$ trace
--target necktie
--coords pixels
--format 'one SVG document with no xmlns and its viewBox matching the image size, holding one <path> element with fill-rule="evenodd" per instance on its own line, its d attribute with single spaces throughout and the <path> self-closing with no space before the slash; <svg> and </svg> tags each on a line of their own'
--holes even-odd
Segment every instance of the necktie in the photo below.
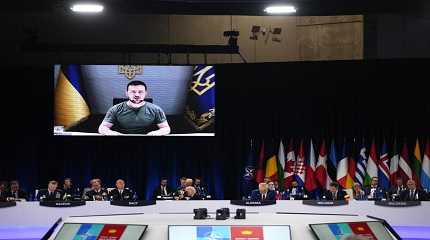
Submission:
<svg viewBox="0 0 430 240">
<path fill-rule="evenodd" d="M 166 187 L 163 187 L 163 194 L 166 195 L 167 195 Z"/>
<path fill-rule="evenodd" d="M 410 190 L 410 194 L 409 199 L 412 200 L 413 200 L 413 192 L 414 191 Z"/>
<path fill-rule="evenodd" d="M 18 199 L 18 192 L 14 192 L 16 193 L 14 194 L 16 199 Z"/>
<path fill-rule="evenodd" d="M 264 193 L 262 196 L 262 200 L 265 200 L 266 197 Z"/>
<path fill-rule="evenodd" d="M 333 193 L 332 198 L 332 200 L 336 200 L 336 193 Z"/>
</svg>

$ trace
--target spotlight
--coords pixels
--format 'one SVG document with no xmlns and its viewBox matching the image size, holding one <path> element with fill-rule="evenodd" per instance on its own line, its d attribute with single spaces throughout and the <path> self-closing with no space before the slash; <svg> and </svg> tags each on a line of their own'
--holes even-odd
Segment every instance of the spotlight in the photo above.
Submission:
<svg viewBox="0 0 430 240">
<path fill-rule="evenodd" d="M 100 4 L 90 3 L 75 3 L 77 4 L 73 4 L 70 9 L 74 12 L 81 13 L 99 13 L 103 11 L 104 7 L 104 6 Z"/>
<path fill-rule="evenodd" d="M 294 13 L 296 12 L 296 8 L 294 6 L 288 5 L 275 5 L 273 6 L 269 6 L 264 9 L 265 12 L 269 14 L 283 14 Z"/>
</svg>

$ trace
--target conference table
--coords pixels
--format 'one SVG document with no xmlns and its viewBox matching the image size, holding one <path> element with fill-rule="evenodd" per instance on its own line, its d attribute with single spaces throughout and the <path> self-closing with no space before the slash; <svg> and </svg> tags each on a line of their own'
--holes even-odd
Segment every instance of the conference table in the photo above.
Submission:
<svg viewBox="0 0 430 240">
<path fill-rule="evenodd" d="M 40 206 L 38 202 L 18 202 L 15 207 L 0 208 L 0 239 L 25 239 L 39 239 L 60 216 L 64 222 L 84 223 L 89 222 L 103 223 L 148 224 L 148 229 L 143 239 L 168 239 L 167 234 L 168 225 L 194 225 L 198 224 L 213 225 L 256 225 L 260 224 L 277 225 L 291 225 L 292 239 L 314 239 L 308 224 L 351 221 L 361 221 L 372 220 L 368 215 L 384 219 L 397 230 L 404 228 L 412 229 L 419 228 L 414 235 L 415 239 L 430 239 L 430 202 L 422 202 L 420 206 L 404 207 L 396 207 L 378 206 L 372 201 L 359 201 L 351 200 L 348 205 L 334 206 L 318 206 L 304 205 L 302 201 L 296 200 L 280 200 L 275 205 L 259 206 L 243 206 L 233 205 L 227 200 L 178 201 L 172 200 L 158 201 L 153 205 L 135 207 L 110 205 L 110 202 L 98 202 L 88 201 L 85 205 L 76 207 L 65 207 L 59 208 Z M 246 219 L 239 219 L 215 220 L 215 211 L 220 208 L 229 208 L 232 217 L 238 208 L 246 208 Z M 194 220 L 193 208 L 207 208 L 209 215 L 213 218 L 202 220 Z"/>
<path fill-rule="evenodd" d="M 85 132 L 65 131 L 54 131 L 54 135 L 57 136 L 104 136 L 104 135 L 97 133 Z M 210 136 L 215 136 L 215 134 L 213 133 L 187 133 L 183 134 L 171 134 L 163 135 L 163 137 L 180 137 L 197 136 L 201 136 L 205 137 Z M 151 135 L 143 134 L 124 134 L 120 135 L 113 135 L 116 136 L 121 136 L 140 137 L 144 137 L 146 136 L 151 137 Z"/>
</svg>

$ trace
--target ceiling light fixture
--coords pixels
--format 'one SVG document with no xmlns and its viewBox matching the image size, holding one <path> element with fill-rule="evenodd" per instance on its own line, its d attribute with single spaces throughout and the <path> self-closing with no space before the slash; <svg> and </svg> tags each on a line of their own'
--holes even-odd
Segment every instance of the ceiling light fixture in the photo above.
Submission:
<svg viewBox="0 0 430 240">
<path fill-rule="evenodd" d="M 283 14 L 294 13 L 296 12 L 296 8 L 294 6 L 288 5 L 275 5 L 273 6 L 269 6 L 264 9 L 265 12 L 269 14 Z"/>
</svg>

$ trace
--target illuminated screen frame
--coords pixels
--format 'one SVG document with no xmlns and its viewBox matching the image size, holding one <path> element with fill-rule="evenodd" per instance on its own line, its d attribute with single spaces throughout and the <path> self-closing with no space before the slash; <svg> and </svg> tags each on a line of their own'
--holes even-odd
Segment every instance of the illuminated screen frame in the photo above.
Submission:
<svg viewBox="0 0 430 240">
<path fill-rule="evenodd" d="M 68 223 L 63 223 L 63 224 L 56 234 L 54 239 L 52 240 L 59 240 L 61 239 L 57 238 L 59 233 L 60 233 L 64 226 L 68 224 L 101 224 L 105 225 L 108 224 L 132 226 L 140 226 L 144 227 L 142 234 L 135 240 L 142 240 L 143 237 L 148 227 L 148 225 L 146 224 L 134 224 L 116 223 L 98 223 L 80 222 L 66 222 Z"/>
</svg>

